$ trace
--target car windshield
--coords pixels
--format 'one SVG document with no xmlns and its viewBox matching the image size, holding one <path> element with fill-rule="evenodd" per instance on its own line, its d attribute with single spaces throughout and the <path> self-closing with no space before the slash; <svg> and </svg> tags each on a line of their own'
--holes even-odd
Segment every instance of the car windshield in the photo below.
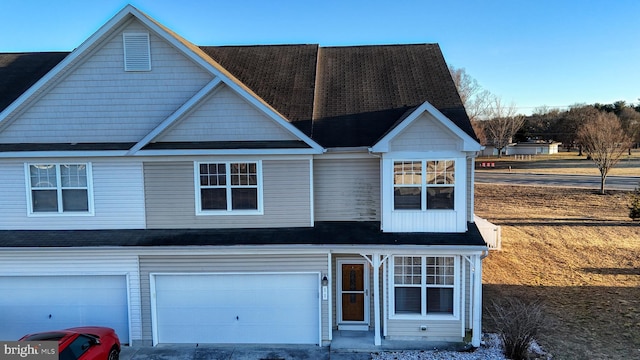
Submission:
<svg viewBox="0 0 640 360">
<path fill-rule="evenodd" d="M 61 332 L 49 332 L 45 333 L 40 333 L 31 335 L 23 339 L 23 340 L 28 341 L 58 341 L 63 338 L 66 334 Z"/>
</svg>

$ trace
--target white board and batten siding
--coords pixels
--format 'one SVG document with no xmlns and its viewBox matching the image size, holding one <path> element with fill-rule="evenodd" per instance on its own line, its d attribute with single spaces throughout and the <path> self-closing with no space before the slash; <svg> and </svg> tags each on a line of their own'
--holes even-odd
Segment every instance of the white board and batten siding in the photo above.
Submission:
<svg viewBox="0 0 640 360">
<path fill-rule="evenodd" d="M 382 223 L 383 231 L 388 232 L 463 232 L 467 231 L 467 218 L 466 213 L 468 205 L 467 197 L 466 164 L 466 158 L 459 158 L 447 157 L 448 160 L 455 160 L 455 166 L 454 210 L 409 210 L 393 211 L 393 166 L 394 158 L 387 158 L 385 154 L 383 158 L 383 177 L 382 181 L 383 193 L 383 212 Z M 439 160 L 438 157 L 428 160 Z M 406 158 L 399 158 L 403 160 Z"/>
<path fill-rule="evenodd" d="M 227 86 L 223 84 L 207 97 L 192 111 L 182 119 L 163 135 L 156 139 L 157 142 L 239 141 L 300 140 L 251 104 Z"/>
<path fill-rule="evenodd" d="M 142 163 L 138 161 L 133 161 L 110 159 L 66 159 L 28 159 L 4 160 L 0 161 L 0 171 L 3 177 L 3 197 L 0 209 L 0 229 L 7 230 L 63 230 L 145 228 L 144 203 L 144 185 Z M 90 161 L 92 165 L 92 182 L 94 209 L 93 215 L 79 215 L 75 216 L 70 214 L 36 215 L 28 215 L 28 180 L 25 171 L 25 164 L 34 163 L 85 163 Z"/>
<path fill-rule="evenodd" d="M 317 156 L 314 160 L 314 191 L 315 221 L 380 221 L 380 159 L 376 157 L 352 159 L 344 159 L 338 158 L 326 159 Z"/>
<path fill-rule="evenodd" d="M 310 306 L 305 309 L 315 312 L 314 314 L 305 313 L 305 317 L 311 322 L 311 317 L 317 316 L 321 331 L 319 329 L 320 340 L 324 342 L 329 341 L 329 309 L 327 300 L 320 301 L 320 275 L 328 273 L 327 253 L 301 254 L 281 254 L 269 252 L 260 252 L 260 254 L 190 255 L 141 255 L 140 261 L 141 296 L 142 300 L 143 344 L 151 345 L 154 338 L 154 325 L 156 333 L 156 339 L 161 341 L 162 331 L 157 326 L 167 319 L 157 319 L 159 309 L 152 309 L 152 288 L 158 284 L 152 284 L 158 277 L 177 275 L 177 276 L 188 275 L 200 276 L 195 280 L 208 278 L 217 283 L 222 282 L 225 275 L 237 276 L 239 280 L 250 278 L 252 274 L 265 279 L 290 279 L 304 282 L 304 297 L 311 297 L 311 290 L 315 292 L 314 296 L 318 303 L 311 299 L 307 299 L 317 304 L 314 311 Z M 238 291 L 247 291 L 251 280 L 238 285 Z M 310 287 L 310 279 L 315 279 L 315 290 Z M 242 340 L 232 339 L 232 342 L 242 342 Z M 172 316 L 165 311 L 164 316 Z M 207 326 L 215 326 L 215 324 L 203 324 Z M 164 333 L 170 337 L 175 335 Z M 201 289 L 205 293 L 209 290 Z"/>
<path fill-rule="evenodd" d="M 14 294 L 1 299 L 0 321 L 3 325 L 1 332 L 3 339 L 19 338 L 25 330 L 32 332 L 52 330 L 62 327 L 101 325 L 114 327 L 123 343 L 136 344 L 140 342 L 142 331 L 140 309 L 140 295 L 138 269 L 138 256 L 120 251 L 87 249 L 61 250 L 24 250 L 14 249 L 0 253 L 0 285 L 3 294 Z M 23 315 L 18 319 L 10 314 L 15 311 L 19 312 Z"/>
<path fill-rule="evenodd" d="M 467 230 L 468 189 L 467 178 L 467 164 L 466 153 L 460 151 L 464 142 L 438 121 L 428 114 L 424 114 L 390 141 L 390 152 L 383 154 L 382 167 L 382 186 L 383 206 L 382 227 L 385 232 L 463 232 Z M 393 162 L 400 160 L 455 160 L 455 177 L 454 210 L 437 210 L 415 211 L 407 210 L 393 211 Z"/>
<path fill-rule="evenodd" d="M 151 71 L 135 72 L 125 72 L 124 65 L 123 32 L 148 32 L 140 22 L 134 21 L 121 31 L 117 31 L 84 59 L 80 60 L 77 65 L 25 108 L 16 120 L 0 133 L 0 143 L 38 143 L 123 142 L 137 142 L 175 111 L 214 77 L 155 34 L 150 33 L 151 60 Z"/>
<path fill-rule="evenodd" d="M 310 172 L 310 160 L 296 160 L 262 160 L 263 180 L 263 205 L 264 213 L 260 215 L 196 215 L 195 201 L 194 162 L 190 161 L 176 162 L 144 162 L 147 228 L 244 228 L 307 227 L 312 225 L 312 217 L 310 193 L 311 189 Z M 215 158 L 202 158 L 202 161 L 216 162 Z M 216 160 L 218 161 L 228 160 L 224 158 Z M 248 159 L 245 161 L 254 161 L 257 159 Z"/>
</svg>

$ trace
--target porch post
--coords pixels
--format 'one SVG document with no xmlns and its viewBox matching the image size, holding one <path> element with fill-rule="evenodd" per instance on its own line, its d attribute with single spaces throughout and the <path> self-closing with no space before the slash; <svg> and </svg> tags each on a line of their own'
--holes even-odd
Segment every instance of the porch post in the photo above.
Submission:
<svg viewBox="0 0 640 360">
<path fill-rule="evenodd" d="M 373 292 L 374 300 L 374 313 L 375 319 L 374 346 L 381 346 L 381 322 L 382 320 L 380 308 L 380 281 L 379 277 L 380 261 L 380 254 L 375 252 L 372 256 L 373 264 L 373 276 L 374 294 Z"/>
<path fill-rule="evenodd" d="M 474 272 L 473 277 L 473 316 L 472 341 L 472 346 L 476 347 L 480 347 L 482 329 L 481 325 L 482 309 L 482 261 L 480 255 L 475 255 L 473 267 Z"/>
</svg>

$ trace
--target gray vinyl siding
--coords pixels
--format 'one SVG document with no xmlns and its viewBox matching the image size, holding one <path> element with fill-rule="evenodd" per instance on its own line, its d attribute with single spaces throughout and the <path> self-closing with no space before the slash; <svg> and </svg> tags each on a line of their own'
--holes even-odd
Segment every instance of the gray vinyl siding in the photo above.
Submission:
<svg viewBox="0 0 640 360">
<path fill-rule="evenodd" d="M 226 85 L 221 85 L 212 95 L 208 97 L 183 119 L 179 120 L 178 123 L 155 141 L 162 142 L 187 142 L 210 141 L 257 141 L 280 140 L 299 140 L 294 135 L 286 130 L 279 124 L 260 111 Z"/>
<path fill-rule="evenodd" d="M 314 159 L 314 213 L 316 221 L 380 221 L 380 159 L 372 157 L 359 159 Z"/>
<path fill-rule="evenodd" d="M 471 277 L 473 274 L 471 271 L 471 266 L 464 256 L 461 259 L 461 266 L 464 272 L 465 281 L 463 285 L 464 287 L 464 297 L 462 300 L 462 310 L 464 314 L 465 323 L 464 326 L 465 330 L 470 328 L 469 324 L 471 323 L 469 305 L 471 303 L 473 294 L 472 293 L 472 281 Z"/>
<path fill-rule="evenodd" d="M 388 340 L 401 339 L 418 339 L 428 341 L 436 341 L 459 342 L 463 340 L 461 333 L 461 325 L 460 320 L 451 321 L 447 320 L 409 320 L 389 319 L 387 337 Z M 428 326 L 426 331 L 421 331 L 420 327 L 424 325 Z"/>
<path fill-rule="evenodd" d="M 49 250 L 45 249 L 34 251 L 32 247 L 28 249 L 0 252 L 0 275 L 5 276 L 80 276 L 103 275 L 119 275 L 126 276 L 128 290 L 129 332 L 131 339 L 120 339 L 124 343 L 138 344 L 141 340 L 140 297 L 138 263 L 136 254 L 128 251 L 107 250 L 107 249 L 96 250 L 74 249 L 70 248 Z"/>
<path fill-rule="evenodd" d="M 447 151 L 445 150 L 457 151 L 462 143 L 462 140 L 457 137 L 448 129 L 432 116 L 427 114 L 423 114 L 417 119 L 407 128 L 390 142 L 390 151 Z"/>
<path fill-rule="evenodd" d="M 152 71 L 136 72 L 124 72 L 124 62 L 122 32 L 149 32 L 140 22 L 134 21 L 101 43 L 72 69 L 44 92 L 41 96 L 28 104 L 15 122 L 0 133 L 0 143 L 12 143 L 63 142 L 67 143 L 106 142 L 138 142 L 162 121 L 176 110 L 212 79 L 210 75 L 175 48 L 159 37 L 150 32 Z"/>
<path fill-rule="evenodd" d="M 3 188 L 0 200 L 0 230 L 65 230 L 130 229 L 140 229 L 145 227 L 143 188 L 142 169 L 142 163 L 134 160 L 107 158 L 41 158 L 37 159 L 6 159 L 0 160 L 0 174 L 2 174 Z M 93 196 L 94 210 L 93 215 L 75 214 L 46 215 L 39 214 L 32 216 L 28 216 L 28 179 L 25 170 L 25 164 L 30 164 L 74 163 L 91 163 L 91 187 Z"/>
<path fill-rule="evenodd" d="M 172 162 L 144 162 L 144 168 L 147 229 L 168 228 L 250 228 L 295 227 L 311 227 L 310 173 L 308 160 L 266 160 L 262 162 L 264 215 L 196 215 L 195 200 L 194 163 L 190 161 Z"/>
<path fill-rule="evenodd" d="M 150 284 L 150 273 L 239 273 L 272 272 L 317 272 L 321 274 L 328 274 L 327 254 L 289 254 L 227 255 L 187 256 L 141 256 L 139 261 L 141 289 L 142 336 L 144 345 L 151 345 L 152 339 Z M 329 340 L 328 316 L 328 301 L 322 301 L 321 310 L 322 338 L 323 342 Z"/>
</svg>

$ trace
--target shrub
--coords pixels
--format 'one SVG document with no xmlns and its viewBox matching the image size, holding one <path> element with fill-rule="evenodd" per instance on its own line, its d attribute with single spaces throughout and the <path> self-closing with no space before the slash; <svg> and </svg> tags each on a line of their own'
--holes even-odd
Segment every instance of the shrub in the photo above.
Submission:
<svg viewBox="0 0 640 360">
<path fill-rule="evenodd" d="M 505 349 L 505 355 L 509 358 L 515 360 L 522 360 L 527 359 L 529 348 L 535 338 L 539 333 L 548 323 L 542 303 L 538 301 L 527 301 L 516 298 L 507 298 L 492 302 L 492 306 L 488 309 L 488 313 L 494 322 L 498 333 L 503 342 Z"/>
<path fill-rule="evenodd" d="M 630 199 L 631 199 L 629 207 L 629 217 L 633 220 L 639 220 L 640 218 L 640 185 L 635 188 L 635 190 L 631 194 Z"/>
</svg>

